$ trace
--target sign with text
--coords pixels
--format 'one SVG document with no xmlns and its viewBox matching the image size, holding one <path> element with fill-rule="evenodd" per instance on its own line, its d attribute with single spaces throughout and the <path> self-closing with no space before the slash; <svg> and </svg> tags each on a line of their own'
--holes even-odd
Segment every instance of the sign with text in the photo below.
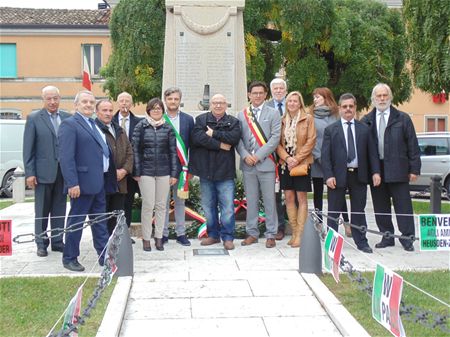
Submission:
<svg viewBox="0 0 450 337">
<path fill-rule="evenodd" d="M 400 337 L 406 336 L 401 320 L 399 311 L 402 291 L 403 280 L 401 276 L 381 265 L 377 265 L 374 279 L 372 297 L 372 317 L 381 324 L 395 336 Z"/>
<path fill-rule="evenodd" d="M 330 228 L 327 234 L 324 245 L 324 267 L 327 271 L 332 272 L 334 278 L 337 283 L 339 282 L 339 267 L 341 258 L 343 243 L 343 237 L 338 233 L 331 228 Z"/>
<path fill-rule="evenodd" d="M 12 221 L 10 220 L 0 220 L 0 256 L 8 256 L 12 255 L 12 242 L 11 238 L 12 228 Z"/>
<path fill-rule="evenodd" d="M 450 214 L 428 214 L 426 215 L 419 215 L 420 241 L 420 251 L 450 251 Z"/>
</svg>

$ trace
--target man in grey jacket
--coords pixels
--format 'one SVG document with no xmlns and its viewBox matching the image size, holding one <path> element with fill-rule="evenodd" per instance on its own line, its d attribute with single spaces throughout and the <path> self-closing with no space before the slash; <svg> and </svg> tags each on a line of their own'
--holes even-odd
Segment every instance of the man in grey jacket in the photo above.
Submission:
<svg viewBox="0 0 450 337">
<path fill-rule="evenodd" d="M 62 120 L 71 116 L 67 112 L 59 111 L 60 95 L 58 88 L 51 86 L 47 86 L 42 89 L 42 95 L 44 107 L 28 116 L 25 128 L 23 146 L 23 158 L 25 169 L 26 183 L 29 188 L 35 189 L 35 240 L 37 247 L 37 255 L 42 258 L 48 255 L 47 249 L 50 243 L 46 232 L 48 225 L 48 219 L 50 215 L 51 230 L 63 230 L 66 210 L 66 195 L 63 191 L 63 179 L 59 163 L 57 131 Z M 62 252 L 64 247 L 62 231 L 59 235 L 51 238 L 51 250 Z M 52 236 L 58 233 L 54 232 Z"/>
</svg>

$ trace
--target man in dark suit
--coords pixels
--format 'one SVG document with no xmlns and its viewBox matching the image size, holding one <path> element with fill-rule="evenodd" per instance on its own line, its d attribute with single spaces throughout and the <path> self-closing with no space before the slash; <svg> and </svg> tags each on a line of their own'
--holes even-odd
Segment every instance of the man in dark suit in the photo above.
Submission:
<svg viewBox="0 0 450 337">
<path fill-rule="evenodd" d="M 177 165 L 177 173 L 179 176 L 182 171 L 186 172 L 188 168 L 189 150 L 190 145 L 189 142 L 190 134 L 194 127 L 194 121 L 193 117 L 179 110 L 182 96 L 180 88 L 172 87 L 164 91 L 164 101 L 166 108 L 166 114 L 165 118 L 173 128 L 174 132 L 177 136 L 177 152 L 178 156 Z M 174 206 L 176 226 L 175 230 L 177 237 L 176 242 L 184 246 L 192 245 L 186 236 L 185 219 L 185 202 L 183 189 L 180 190 L 181 196 L 176 192 L 180 191 L 177 184 L 171 186 L 171 190 L 174 202 Z M 169 231 L 168 227 L 169 219 L 169 214 L 170 192 L 166 209 L 166 216 L 163 233 L 163 243 L 168 242 Z M 185 165 L 180 164 L 183 160 Z"/>
<path fill-rule="evenodd" d="M 398 110 L 391 105 L 392 97 L 392 92 L 388 85 L 379 82 L 372 91 L 372 102 L 374 109 L 361 120 L 369 126 L 372 137 L 378 148 L 378 153 L 381 171 L 382 183 L 378 186 L 371 186 L 371 191 L 377 225 L 380 231 L 394 234 L 394 230 L 391 212 L 391 198 L 396 214 L 398 227 L 402 235 L 411 237 L 415 236 L 415 229 L 412 204 L 409 187 L 409 181 L 415 182 L 420 174 L 421 164 L 420 151 L 413 123 L 407 113 Z M 384 238 L 374 246 L 378 248 L 383 248 L 395 245 L 394 238 Z M 414 251 L 413 241 L 409 239 L 399 239 L 405 251 Z"/>
<path fill-rule="evenodd" d="M 275 239 L 278 227 L 278 220 L 276 210 L 275 193 L 276 171 L 276 163 L 273 154 L 280 141 L 281 127 L 281 120 L 279 114 L 265 103 L 268 90 L 267 86 L 264 82 L 254 81 L 249 86 L 248 95 L 251 105 L 238 113 L 238 119 L 240 120 L 242 127 L 241 139 L 237 148 L 240 158 L 240 167 L 243 172 L 244 186 L 247 198 L 247 211 L 246 226 L 247 238 L 241 242 L 241 245 L 246 246 L 257 242 L 259 237 L 258 220 L 260 190 L 262 195 L 266 216 L 266 230 L 265 235 L 267 248 L 272 248 L 276 246 Z M 256 121 L 265 137 L 265 144 L 258 142 L 251 128 L 252 123 L 248 123 L 252 121 Z"/>
<path fill-rule="evenodd" d="M 364 210 L 366 205 L 367 185 L 371 177 L 374 186 L 378 186 L 381 180 L 379 164 L 375 145 L 371 137 L 367 126 L 354 118 L 356 114 L 356 98 L 351 94 L 347 93 L 342 95 L 339 100 L 339 111 L 341 119 L 325 128 L 321 154 L 322 166 L 325 180 L 328 188 L 328 215 L 336 219 L 344 210 L 346 189 L 349 190 L 351 202 L 351 223 L 358 226 L 367 226 Z M 352 227 L 352 236 L 358 249 L 366 253 L 372 253 L 364 232 Z M 338 232 L 338 225 L 335 220 L 328 218 L 327 225 Z"/>
<path fill-rule="evenodd" d="M 135 127 L 141 119 L 141 118 L 135 116 L 130 110 L 133 104 L 133 99 L 131 95 L 127 92 L 123 92 L 118 95 L 117 100 L 119 105 L 119 109 L 112 119 L 125 130 L 125 134 L 126 133 L 131 144 L 134 129 Z M 131 222 L 131 215 L 134 199 L 136 193 L 140 193 L 138 183 L 133 179 L 131 175 L 127 175 L 127 193 L 125 197 L 125 201 L 124 206 L 126 222 L 129 229 Z M 135 243 L 132 238 L 132 243 Z"/>
<path fill-rule="evenodd" d="M 287 88 L 287 84 L 282 78 L 276 78 L 271 81 L 270 86 L 271 93 L 272 99 L 267 102 L 267 105 L 277 110 L 281 118 L 285 112 L 286 102 Z M 283 191 L 280 189 L 276 194 L 276 202 L 278 221 L 278 231 L 275 237 L 276 240 L 281 240 L 285 237 L 286 217 L 286 208 L 282 201 L 282 195 Z"/>
<path fill-rule="evenodd" d="M 106 199 L 106 212 L 110 212 L 124 209 L 124 202 L 127 191 L 127 187 L 126 176 L 132 173 L 133 163 L 133 153 L 131 144 L 125 132 L 116 122 L 112 121 L 113 115 L 113 105 L 111 101 L 103 99 L 97 102 L 96 107 L 96 112 L 97 116 L 96 121 L 97 125 L 104 134 L 112 154 L 110 162 L 109 172 L 105 179 L 112 179 L 112 182 L 106 182 L 105 186 L 111 186 L 115 188 L 109 191 L 105 189 Z M 111 235 L 117 223 L 117 219 L 113 217 L 108 220 L 107 226 L 109 235 Z"/>
<path fill-rule="evenodd" d="M 47 249 L 50 243 L 46 232 L 48 225 L 48 216 L 50 215 L 51 230 L 63 230 L 66 210 L 66 195 L 63 191 L 63 180 L 59 163 L 57 132 L 61 121 L 71 116 L 66 112 L 59 110 L 60 96 L 58 88 L 51 86 L 47 86 L 42 89 L 42 95 L 44 106 L 41 110 L 33 113 L 28 116 L 25 126 L 23 145 L 23 160 L 25 168 L 26 183 L 29 188 L 35 189 L 35 241 L 37 245 L 37 256 L 44 257 L 48 255 Z M 51 250 L 62 252 L 64 247 L 62 234 L 51 238 Z M 55 232 L 51 236 L 59 233 Z"/>
<path fill-rule="evenodd" d="M 66 233 L 63 257 L 63 266 L 72 271 L 84 271 L 84 267 L 78 262 L 79 249 L 82 233 L 82 227 L 87 215 L 94 221 L 91 227 L 93 238 L 93 243 L 99 257 L 99 264 L 103 266 L 104 258 L 104 250 L 109 237 L 105 220 L 94 222 L 100 214 L 105 213 L 105 189 L 114 189 L 114 186 L 105 186 L 104 176 L 108 171 L 110 163 L 110 151 L 104 135 L 96 125 L 92 117 L 95 105 L 95 98 L 90 91 L 80 91 L 75 98 L 75 104 L 76 112 L 74 116 L 67 119 L 60 126 L 58 136 L 60 146 L 59 153 L 62 173 L 64 178 L 64 190 L 68 192 L 70 199 L 71 207 L 67 221 L 67 227 L 73 226 L 72 230 Z"/>
</svg>

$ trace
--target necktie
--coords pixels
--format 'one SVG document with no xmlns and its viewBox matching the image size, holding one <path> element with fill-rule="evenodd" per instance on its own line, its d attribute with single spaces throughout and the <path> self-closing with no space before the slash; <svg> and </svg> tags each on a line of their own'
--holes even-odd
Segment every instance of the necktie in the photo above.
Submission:
<svg viewBox="0 0 450 337">
<path fill-rule="evenodd" d="M 59 125 L 58 118 L 58 114 L 56 113 L 52 113 L 51 116 L 51 120 L 56 134 L 58 133 Z"/>
<path fill-rule="evenodd" d="M 282 104 L 280 101 L 278 104 L 278 110 L 280 114 L 281 117 L 283 115 Z"/>
<path fill-rule="evenodd" d="M 347 126 L 348 124 L 347 133 L 347 163 L 350 163 L 354 160 L 356 156 L 355 149 L 355 145 L 352 131 L 351 127 L 352 123 L 350 122 L 346 122 Z"/>
<path fill-rule="evenodd" d="M 126 118 L 122 118 L 121 121 L 121 126 L 124 130 L 128 137 L 128 132 L 126 128 Z"/>
<path fill-rule="evenodd" d="M 260 109 L 258 108 L 254 108 L 253 110 L 256 120 L 259 121 L 259 113 Z"/>
<path fill-rule="evenodd" d="M 386 124 L 384 116 L 385 112 L 381 112 L 380 115 L 379 126 L 378 139 L 378 143 L 379 157 L 382 161 L 384 158 L 384 137 L 386 126 Z"/>
<path fill-rule="evenodd" d="M 109 124 L 108 127 L 108 129 L 111 135 L 115 138 L 116 138 L 114 128 L 113 130 L 112 124 Z"/>
<path fill-rule="evenodd" d="M 250 130 L 249 147 L 249 151 L 252 155 L 255 153 L 256 147 L 256 140 L 252 132 Z M 255 108 L 251 110 L 256 121 L 258 118 L 258 114 L 259 108 Z"/>
<path fill-rule="evenodd" d="M 89 121 L 91 125 L 93 133 L 95 137 L 99 143 L 101 145 L 104 156 L 108 158 L 109 156 L 109 149 L 107 145 L 103 140 L 97 128 L 93 119 L 89 117 Z"/>
</svg>

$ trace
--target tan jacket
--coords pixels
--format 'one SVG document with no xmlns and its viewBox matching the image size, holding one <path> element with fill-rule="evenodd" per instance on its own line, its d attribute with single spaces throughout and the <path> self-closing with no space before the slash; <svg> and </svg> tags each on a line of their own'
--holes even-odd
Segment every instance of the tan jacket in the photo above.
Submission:
<svg viewBox="0 0 450 337">
<path fill-rule="evenodd" d="M 309 114 L 303 114 L 300 118 L 298 122 L 296 127 L 297 135 L 297 145 L 296 152 L 294 158 L 298 160 L 299 164 L 312 164 L 314 161 L 312 153 L 316 142 L 316 132 L 314 122 L 314 118 Z M 280 159 L 281 163 L 287 159 L 290 156 L 285 149 L 285 142 L 284 133 L 286 121 L 285 115 L 282 120 L 280 143 L 277 148 L 277 153 Z"/>
</svg>

